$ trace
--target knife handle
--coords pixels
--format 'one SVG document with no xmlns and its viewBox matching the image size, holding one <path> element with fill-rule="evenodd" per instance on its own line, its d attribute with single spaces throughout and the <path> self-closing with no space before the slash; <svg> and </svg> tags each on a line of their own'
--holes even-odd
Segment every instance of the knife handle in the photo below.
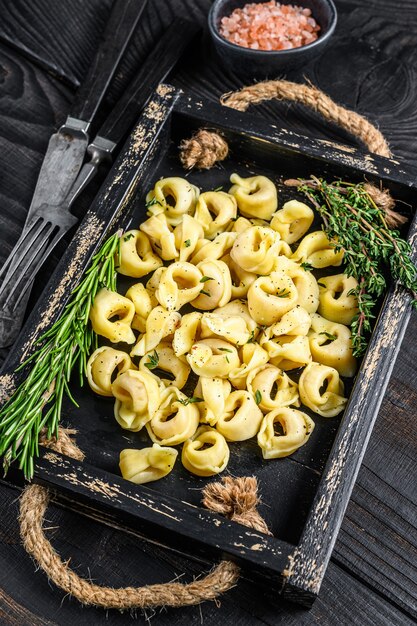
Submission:
<svg viewBox="0 0 417 626">
<path fill-rule="evenodd" d="M 91 123 L 101 103 L 135 29 L 139 19 L 148 0 L 114 0 L 110 16 L 104 31 L 99 47 L 81 86 L 78 90 L 71 108 L 70 117 L 82 120 L 87 123 Z"/>
<path fill-rule="evenodd" d="M 176 18 L 165 32 L 160 36 L 155 45 L 139 69 L 134 79 L 115 106 L 99 130 L 95 141 L 105 139 L 118 145 L 134 123 L 159 83 L 163 82 L 180 58 L 184 51 L 200 28 L 195 22 L 191 22 L 182 18 Z"/>
</svg>

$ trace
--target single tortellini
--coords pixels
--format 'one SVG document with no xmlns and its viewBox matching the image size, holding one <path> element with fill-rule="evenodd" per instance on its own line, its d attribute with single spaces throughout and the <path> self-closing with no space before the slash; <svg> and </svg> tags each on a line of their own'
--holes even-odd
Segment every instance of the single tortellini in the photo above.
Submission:
<svg viewBox="0 0 417 626">
<path fill-rule="evenodd" d="M 276 271 L 267 276 L 259 277 L 250 287 L 247 294 L 248 302 L 248 308 L 251 316 L 259 325 L 271 325 L 279 321 L 283 315 L 295 307 L 298 301 L 299 294 L 293 280 L 282 271 Z"/>
<path fill-rule="evenodd" d="M 190 372 L 190 368 L 184 356 L 180 357 L 176 356 L 171 345 L 167 343 L 160 343 L 154 350 L 149 352 L 142 357 L 139 363 L 139 371 L 149 371 L 158 370 L 158 376 L 166 386 L 175 386 L 179 389 L 182 389 L 186 383 Z M 162 372 L 166 372 L 170 377 L 164 378 Z"/>
<path fill-rule="evenodd" d="M 229 378 L 234 387 L 238 389 L 246 389 L 246 381 L 249 374 L 258 367 L 267 363 L 269 359 L 269 355 L 267 351 L 262 348 L 259 344 L 253 342 L 247 343 L 240 348 L 241 365 L 237 369 L 230 371 Z"/>
<path fill-rule="evenodd" d="M 229 319 L 239 317 L 246 325 L 246 331 L 249 335 L 248 340 L 253 340 L 258 333 L 258 327 L 256 321 L 252 319 L 248 308 L 246 302 L 239 299 L 231 301 L 222 307 L 215 308 L 212 313 L 218 318 L 222 318 L 225 322 Z M 228 340 L 237 345 L 245 343 L 246 333 L 244 333 L 241 338 L 241 342 L 236 336 L 234 340 L 230 337 Z"/>
<path fill-rule="evenodd" d="M 157 215 L 163 212 L 167 219 L 168 223 L 175 226 L 180 223 L 184 214 L 190 213 L 194 210 L 199 194 L 199 189 L 183 178 L 177 177 L 162 178 L 155 184 L 154 189 L 147 194 L 146 198 L 148 213 L 150 215 Z"/>
<path fill-rule="evenodd" d="M 196 265 L 203 261 L 213 260 L 217 260 L 229 253 L 237 237 L 237 234 L 233 232 L 226 232 L 220 234 L 211 241 L 207 239 L 200 239 L 197 243 L 194 254 L 191 259 L 191 262 Z"/>
<path fill-rule="evenodd" d="M 312 326 L 309 335 L 309 342 L 313 360 L 336 369 L 340 375 L 350 377 L 354 376 L 357 366 L 356 360 L 352 353 L 351 332 L 345 325 L 329 321 L 317 314 L 312 316 Z"/>
<path fill-rule="evenodd" d="M 217 309 L 211 313 L 204 313 L 201 320 L 201 331 L 200 335 L 202 339 L 215 336 L 223 338 L 237 346 L 246 344 L 253 335 L 254 328 L 256 324 L 253 320 L 248 324 L 246 319 L 238 314 L 226 316 L 222 313 L 222 309 Z"/>
<path fill-rule="evenodd" d="M 140 225 L 140 230 L 144 232 L 148 237 L 152 246 L 159 256 L 165 261 L 177 259 L 179 255 L 175 243 L 175 236 L 172 228 L 168 223 L 165 213 L 160 213 L 162 214 L 152 216 Z"/>
<path fill-rule="evenodd" d="M 94 332 L 108 339 L 113 343 L 124 342 L 130 344 L 135 343 L 135 336 L 131 328 L 131 324 L 135 313 L 135 309 L 131 300 L 122 296 L 116 292 L 111 291 L 106 288 L 102 288 L 96 295 L 90 310 L 89 316 Z"/>
<path fill-rule="evenodd" d="M 167 267 L 161 268 L 158 277 L 158 283 L 155 292 L 155 296 L 160 304 L 168 311 L 178 311 L 183 305 L 196 299 L 203 288 L 202 280 L 203 276 L 200 270 L 192 264 L 187 262 L 174 262 Z"/>
<path fill-rule="evenodd" d="M 240 211 L 245 217 L 252 217 L 270 220 L 273 213 L 277 210 L 278 204 L 278 199 L 276 186 L 271 180 L 264 176 L 256 176 L 245 178 L 241 178 L 238 174 L 234 173 L 230 178 L 232 185 L 228 193 L 235 197 Z"/>
<path fill-rule="evenodd" d="M 163 445 L 177 445 L 189 439 L 195 432 L 198 426 L 200 417 L 198 408 L 195 403 L 191 403 L 189 398 L 175 387 L 167 387 L 161 395 L 161 401 L 158 409 L 152 418 L 146 425 L 148 433 L 153 442 Z"/>
<path fill-rule="evenodd" d="M 118 266 L 117 271 L 121 274 L 131 277 L 140 278 L 153 271 L 163 264 L 162 260 L 154 253 L 149 239 L 145 233 L 138 230 L 129 230 L 120 239 L 120 251 L 118 255 Z"/>
<path fill-rule="evenodd" d="M 258 435 L 258 444 L 262 450 L 262 454 L 264 459 L 282 458 L 290 455 L 307 442 L 315 425 L 312 419 L 305 413 L 299 410 L 284 407 L 276 409 L 265 415 L 262 422 Z M 279 424 L 284 434 L 275 434 L 274 423 Z"/>
<path fill-rule="evenodd" d="M 192 313 L 186 314 L 182 316 L 180 325 L 175 331 L 172 344 L 174 352 L 178 357 L 183 355 L 190 351 L 192 346 L 195 342 L 198 333 L 200 329 L 200 325 L 203 313 L 193 312 Z"/>
<path fill-rule="evenodd" d="M 275 270 L 285 272 L 292 280 L 296 288 L 297 288 L 298 296 L 297 304 L 304 308 L 309 314 L 314 313 L 317 311 L 319 304 L 319 287 L 315 277 L 310 271 L 307 271 L 294 261 L 284 256 L 280 256 L 276 258 L 275 266 Z"/>
<path fill-rule="evenodd" d="M 258 401 L 259 408 L 265 412 L 291 405 L 300 406 L 297 382 L 293 382 L 281 369 L 271 364 L 267 364 L 257 368 L 250 373 L 247 378 L 247 389 Z"/>
<path fill-rule="evenodd" d="M 336 251 L 335 247 L 335 243 L 329 241 L 328 237 L 324 231 L 315 231 L 303 237 L 296 251 L 291 258 L 296 261 L 309 264 L 316 268 L 323 268 L 331 266 L 338 266 L 342 263 L 344 254 L 343 251 Z"/>
<path fill-rule="evenodd" d="M 148 372 L 133 370 L 130 369 L 116 377 L 111 387 L 112 394 L 117 400 L 115 406 L 115 415 L 116 419 L 123 428 L 134 431 L 140 430 L 146 422 L 152 419 L 160 403 L 161 395 L 161 388 L 157 377 Z"/>
<path fill-rule="evenodd" d="M 328 276 L 320 279 L 318 284 L 320 289 L 319 298 L 320 302 L 318 312 L 324 317 L 329 320 L 343 324 L 349 325 L 358 313 L 358 304 L 357 297 L 349 292 L 356 289 L 358 285 L 357 280 L 353 277 L 349 277 L 344 274 L 337 274 L 339 275 Z"/>
<path fill-rule="evenodd" d="M 204 236 L 203 228 L 199 222 L 188 214 L 185 214 L 180 224 L 175 228 L 174 233 L 175 243 L 176 247 L 179 252 L 179 262 L 188 261 L 195 251 L 199 241 L 203 240 Z"/>
<path fill-rule="evenodd" d="M 226 467 L 230 456 L 230 451 L 227 443 L 223 435 L 213 428 L 204 425 L 199 427 L 194 436 L 185 442 L 183 447 L 181 460 L 184 467 L 190 472 L 198 476 L 207 477 L 221 473 Z"/>
<path fill-rule="evenodd" d="M 228 380 L 217 377 L 199 377 L 197 385 L 194 391 L 194 397 L 202 398 L 203 402 L 197 404 L 200 415 L 200 422 L 207 423 L 211 426 L 214 426 L 219 418 L 224 413 L 225 407 L 225 402 L 231 391 L 231 385 Z"/>
<path fill-rule="evenodd" d="M 304 369 L 299 381 L 299 390 L 301 402 L 313 411 L 324 417 L 332 417 L 337 415 L 344 410 L 347 400 L 344 396 L 344 386 L 336 369 L 318 363 L 312 362 Z"/>
<path fill-rule="evenodd" d="M 191 302 L 192 306 L 198 309 L 206 311 L 221 307 L 228 303 L 231 297 L 231 278 L 229 269 L 224 262 L 217 260 L 209 260 L 198 263 L 197 267 L 201 274 L 200 292 L 198 296 Z"/>
<path fill-rule="evenodd" d="M 199 376 L 227 378 L 231 371 L 239 367 L 240 363 L 239 356 L 236 347 L 229 343 L 221 339 L 213 338 L 208 338 L 195 343 L 191 348 L 190 354 L 186 356 L 188 362 L 195 374 Z"/>
<path fill-rule="evenodd" d="M 256 280 L 257 276 L 255 273 L 247 272 L 232 260 L 229 253 L 220 259 L 226 263 L 229 268 L 232 283 L 231 290 L 231 300 L 246 298 L 250 285 Z"/>
<path fill-rule="evenodd" d="M 304 366 L 312 361 L 312 359 L 308 337 L 299 335 L 295 336 L 287 335 L 289 336 L 280 336 L 265 342 L 262 346 L 268 353 L 272 364 L 286 371 L 299 368 Z"/>
<path fill-rule="evenodd" d="M 99 395 L 112 397 L 112 392 L 111 387 L 115 374 L 122 373 L 131 368 L 134 367 L 128 354 L 107 346 L 103 346 L 95 350 L 89 358 L 87 363 L 86 372 L 89 385 L 92 390 Z"/>
<path fill-rule="evenodd" d="M 257 433 L 263 418 L 262 412 L 258 407 L 252 394 L 245 390 L 239 390 L 231 393 L 226 400 L 224 413 L 219 418 L 216 423 L 216 429 L 224 436 L 227 441 L 243 441 L 254 437 Z"/>
<path fill-rule="evenodd" d="M 276 257 L 281 254 L 283 244 L 278 233 L 269 228 L 265 228 L 260 226 L 252 226 L 237 236 L 230 251 L 230 255 L 233 261 L 244 270 L 251 273 L 266 275 L 271 273 L 274 268 Z"/>
<path fill-rule="evenodd" d="M 142 356 L 154 349 L 162 340 L 173 335 L 180 324 L 181 316 L 178 312 L 172 311 L 168 311 L 161 306 L 157 306 L 150 313 L 146 321 L 146 329 L 144 334 L 140 336 L 139 340 L 133 348 L 130 354 L 132 356 Z"/>
<path fill-rule="evenodd" d="M 299 240 L 309 229 L 314 219 L 314 214 L 313 210 L 303 203 L 297 200 L 292 200 L 285 203 L 282 208 L 275 213 L 271 221 L 270 226 L 280 234 L 282 240 L 288 244 L 292 244 Z"/>
<path fill-rule="evenodd" d="M 238 219 L 231 224 L 230 231 L 238 234 L 244 231 L 253 226 L 260 226 L 268 228 L 270 227 L 269 221 L 254 218 L 250 219 L 243 217 L 238 217 Z"/>
<path fill-rule="evenodd" d="M 122 476 L 125 479 L 136 484 L 143 484 L 161 479 L 170 473 L 174 466 L 178 453 L 176 449 L 169 447 L 162 447 L 156 444 L 151 447 L 140 449 L 125 449 L 121 451 L 119 465 Z"/>
<path fill-rule="evenodd" d="M 212 239 L 227 229 L 231 221 L 235 219 L 237 214 L 237 208 L 236 199 L 232 196 L 222 191 L 210 191 L 201 194 L 198 199 L 195 211 L 194 217 L 203 227 L 206 239 Z"/>
<path fill-rule="evenodd" d="M 268 329 L 270 334 L 268 338 L 273 336 L 290 335 L 307 335 L 311 325 L 311 317 L 305 309 L 299 305 L 297 305 L 292 309 L 284 314 L 282 318 Z"/>
<path fill-rule="evenodd" d="M 124 296 L 132 301 L 135 308 L 135 314 L 131 324 L 132 328 L 141 332 L 144 333 L 146 329 L 146 321 L 153 308 L 157 306 L 158 302 L 153 293 L 147 290 L 145 286 L 141 283 L 136 283 L 128 289 L 128 290 Z"/>
</svg>

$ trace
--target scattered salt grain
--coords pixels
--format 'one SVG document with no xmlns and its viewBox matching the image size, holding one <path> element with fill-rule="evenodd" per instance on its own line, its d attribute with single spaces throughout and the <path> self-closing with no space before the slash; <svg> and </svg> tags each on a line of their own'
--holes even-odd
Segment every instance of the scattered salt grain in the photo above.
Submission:
<svg viewBox="0 0 417 626">
<path fill-rule="evenodd" d="M 240 46 L 257 50 L 285 50 L 300 47 L 312 43 L 317 39 L 320 27 L 312 16 L 310 10 L 299 6 L 287 5 L 272 0 L 264 3 L 247 3 L 242 9 L 236 8 L 229 17 L 222 18 L 220 26 L 220 34 L 230 42 Z"/>
</svg>

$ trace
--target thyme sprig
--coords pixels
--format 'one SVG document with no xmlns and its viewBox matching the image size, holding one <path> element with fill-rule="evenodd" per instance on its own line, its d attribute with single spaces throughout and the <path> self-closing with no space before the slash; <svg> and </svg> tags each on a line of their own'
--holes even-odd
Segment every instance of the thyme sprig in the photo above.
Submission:
<svg viewBox="0 0 417 626">
<path fill-rule="evenodd" d="M 411 247 L 401 236 L 399 231 L 389 225 L 403 223 L 404 219 L 389 208 L 385 211 L 375 200 L 382 192 L 368 183 L 353 184 L 340 181 L 329 183 L 313 176 L 307 180 L 290 180 L 285 183 L 290 186 L 297 186 L 311 202 L 323 219 L 323 228 L 337 251 L 344 250 L 345 274 L 355 277 L 358 282 L 358 287 L 350 292 L 358 298 L 358 313 L 352 321 L 352 345 L 355 356 L 361 356 L 365 351 L 374 316 L 373 311 L 377 300 L 383 293 L 386 287 L 386 281 L 384 270 L 389 269 L 392 277 L 412 293 L 413 306 L 417 306 L 417 270 L 411 259 Z"/>
<path fill-rule="evenodd" d="M 28 480 L 34 475 L 34 458 L 39 454 L 38 443 L 41 432 L 46 429 L 48 438 L 58 433 L 62 405 L 64 394 L 78 407 L 69 387 L 69 380 L 75 367 L 78 371 L 81 385 L 85 379 L 88 355 L 97 348 L 97 336 L 88 324 L 90 309 L 96 294 L 103 286 L 115 291 L 116 285 L 115 255 L 118 251 L 121 233 L 118 232 L 107 240 L 93 259 L 81 282 L 73 291 L 69 301 L 57 321 L 36 342 L 37 349 L 16 371 L 31 366 L 27 376 L 0 411 L 0 455 L 4 456 L 3 466 L 6 472 L 12 461 L 16 460 Z"/>
</svg>

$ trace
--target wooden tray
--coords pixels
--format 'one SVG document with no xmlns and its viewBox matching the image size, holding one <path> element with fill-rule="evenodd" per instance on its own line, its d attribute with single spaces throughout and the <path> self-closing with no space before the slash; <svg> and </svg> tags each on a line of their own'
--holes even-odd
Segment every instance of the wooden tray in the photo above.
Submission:
<svg viewBox="0 0 417 626">
<path fill-rule="evenodd" d="M 216 560 L 223 558 L 234 559 L 242 568 L 242 575 L 261 584 L 274 598 L 279 594 L 308 606 L 317 595 L 337 534 L 410 314 L 409 298 L 401 288 L 392 286 L 381 304 L 379 317 L 369 347 L 350 393 L 350 399 L 343 416 L 327 419 L 314 415 L 316 427 L 308 443 L 289 458 L 263 462 L 259 447 L 252 441 L 234 445 L 226 472 L 234 476 L 256 475 L 262 499 L 260 511 L 273 533 L 273 538 L 251 530 L 208 511 L 201 506 L 201 489 L 208 480 L 190 475 L 177 463 L 174 471 L 163 480 L 144 486 L 133 485 L 120 477 L 117 457 L 123 448 L 150 445 L 146 434 L 123 431 L 113 419 L 113 400 L 94 395 L 87 386 L 80 388 L 74 380 L 73 392 L 80 405 L 79 410 L 68 402 L 63 406 L 63 424 L 78 428 L 77 443 L 87 456 L 83 463 L 43 449 L 36 464 L 35 480 L 53 488 L 74 507 L 107 523 L 115 523 L 192 557 Z M 26 324 L 2 371 L 0 386 L 4 397 L 10 394 L 24 374 L 12 375 L 15 368 L 32 352 L 33 342 L 57 318 L 91 258 L 106 237 L 119 228 L 135 227 L 146 218 L 144 197 L 159 177 L 185 174 L 178 159 L 178 144 L 199 127 L 219 129 L 229 142 L 230 155 L 223 165 L 207 171 L 188 174 L 189 180 L 205 190 L 228 184 L 228 177 L 234 170 L 243 175 L 262 172 L 278 184 L 282 202 L 298 194 L 281 186 L 279 180 L 315 174 L 330 179 L 338 176 L 355 183 L 367 179 L 388 188 L 410 215 L 416 185 L 396 161 L 368 155 L 324 141 L 315 141 L 263 123 L 258 118 L 191 97 L 168 85 L 161 85 L 128 140 L 123 150 Z M 416 257 L 416 219 L 409 225 L 409 237 Z"/>
</svg>

